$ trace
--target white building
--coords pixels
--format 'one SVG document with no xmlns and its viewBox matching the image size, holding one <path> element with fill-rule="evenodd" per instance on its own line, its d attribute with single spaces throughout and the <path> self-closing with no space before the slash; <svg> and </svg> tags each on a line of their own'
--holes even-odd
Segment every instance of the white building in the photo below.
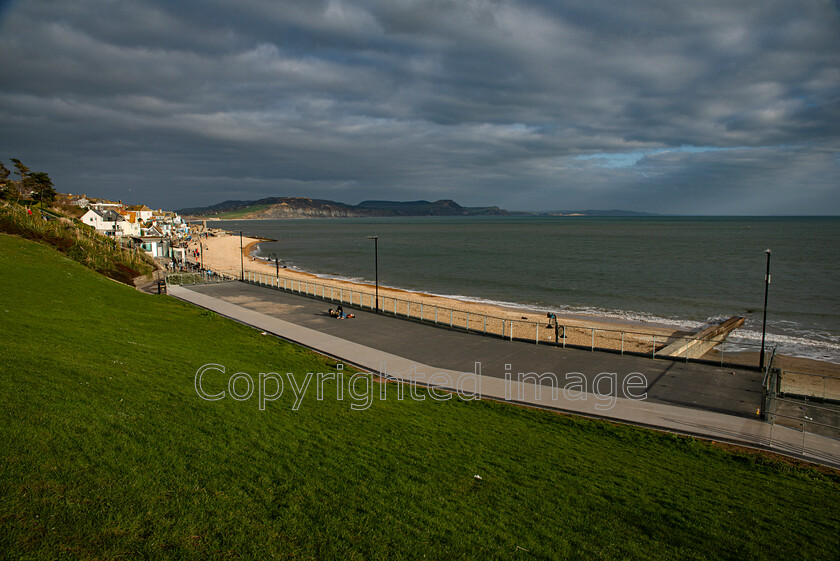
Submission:
<svg viewBox="0 0 840 561">
<path fill-rule="evenodd" d="M 99 210 L 91 208 L 79 219 L 85 224 L 94 227 L 97 232 L 106 236 L 121 237 L 131 235 L 139 235 L 140 231 L 139 224 L 132 223 L 127 220 L 121 215 L 113 210 Z"/>
<path fill-rule="evenodd" d="M 132 242 L 135 247 L 138 247 L 145 252 L 152 258 L 170 257 L 171 252 L 169 240 L 161 237 L 153 236 L 144 236 L 140 237 L 132 237 Z"/>
<path fill-rule="evenodd" d="M 112 236 L 117 229 L 115 225 L 122 217 L 115 212 L 108 210 L 102 210 L 89 208 L 87 212 L 81 217 L 81 221 L 85 224 L 94 227 L 97 232 Z"/>
<path fill-rule="evenodd" d="M 97 202 L 93 203 L 89 203 L 89 208 L 102 211 L 107 210 L 117 210 L 121 209 L 123 205 L 121 203 L 105 202 Z"/>
<path fill-rule="evenodd" d="M 152 218 L 155 212 L 146 205 L 136 205 L 127 208 L 128 211 L 136 212 L 139 218 L 142 222 L 146 222 Z"/>
</svg>

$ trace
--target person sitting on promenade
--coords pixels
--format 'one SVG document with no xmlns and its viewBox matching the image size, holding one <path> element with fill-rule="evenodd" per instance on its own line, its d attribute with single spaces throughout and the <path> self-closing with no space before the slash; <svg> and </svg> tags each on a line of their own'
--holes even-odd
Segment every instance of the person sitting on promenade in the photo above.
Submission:
<svg viewBox="0 0 840 561">
<path fill-rule="evenodd" d="M 346 314 L 343 309 L 340 305 L 337 309 L 334 310 L 329 308 L 328 313 L 329 315 L 337 319 L 351 319 L 355 317 L 355 314 Z"/>
</svg>

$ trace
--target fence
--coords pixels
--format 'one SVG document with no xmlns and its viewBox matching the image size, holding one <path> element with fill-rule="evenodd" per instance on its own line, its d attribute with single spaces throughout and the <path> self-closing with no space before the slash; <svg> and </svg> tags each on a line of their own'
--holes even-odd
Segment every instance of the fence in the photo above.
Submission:
<svg viewBox="0 0 840 561">
<path fill-rule="evenodd" d="M 765 377 L 764 418 L 773 425 L 777 424 L 833 438 L 840 439 L 840 378 L 832 376 L 791 371 L 771 368 Z"/>
<path fill-rule="evenodd" d="M 782 371 L 779 378 L 778 389 L 778 394 L 783 397 L 788 396 L 793 396 L 805 399 L 809 398 L 826 402 L 830 401 L 840 403 L 840 378 L 833 376 L 791 371 Z"/>
<path fill-rule="evenodd" d="M 429 323 L 434 325 L 497 337 L 507 340 L 528 341 L 532 343 L 645 356 L 716 364 L 722 366 L 757 367 L 760 345 L 747 343 L 733 344 L 713 339 L 696 339 L 683 335 L 666 335 L 626 330 L 583 326 L 571 324 L 539 322 L 532 319 L 520 319 L 482 314 L 462 309 L 439 306 L 405 298 L 380 295 L 377 302 L 373 287 L 355 289 L 342 285 L 245 270 L 243 282 L 272 288 L 361 309 L 374 310 L 397 317 Z M 676 357 L 660 352 L 677 341 L 701 342 L 715 347 L 700 357 L 691 358 L 688 354 Z"/>
</svg>

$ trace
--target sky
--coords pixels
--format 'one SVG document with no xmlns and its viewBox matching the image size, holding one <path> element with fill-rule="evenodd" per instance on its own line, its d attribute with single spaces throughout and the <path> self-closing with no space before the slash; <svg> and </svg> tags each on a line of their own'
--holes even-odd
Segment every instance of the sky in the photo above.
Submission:
<svg viewBox="0 0 840 561">
<path fill-rule="evenodd" d="M 671 214 L 840 215 L 840 0 L 247 0 L 0 0 L 0 161 L 19 158 L 34 171 L 49 172 L 58 190 L 165 208 L 180 208 L 274 196 L 306 196 L 354 204 L 364 200 L 454 200 L 465 206 L 499 206 L 510 210 L 621 209 Z"/>
</svg>

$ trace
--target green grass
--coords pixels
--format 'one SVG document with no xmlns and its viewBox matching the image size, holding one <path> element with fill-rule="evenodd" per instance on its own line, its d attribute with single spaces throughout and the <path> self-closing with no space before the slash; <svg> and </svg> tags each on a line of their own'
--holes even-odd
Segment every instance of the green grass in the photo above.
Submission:
<svg viewBox="0 0 840 561">
<path fill-rule="evenodd" d="M 260 411 L 255 399 L 204 401 L 194 391 L 194 374 L 203 364 L 218 363 L 232 373 L 292 372 L 301 380 L 306 372 L 334 372 L 334 362 L 215 315 L 164 296 L 145 295 L 100 276 L 44 246 L 0 234 L 0 498 L 0 558 L 33 559 L 79 558 L 262 559 L 647 559 L 836 559 L 840 553 L 840 481 L 836 474 L 761 456 L 735 453 L 691 439 L 489 402 L 377 401 L 366 411 L 352 411 L 350 398 L 316 400 L 311 386 L 299 410 L 293 411 L 289 384 L 282 398 Z M 225 390 L 226 376 L 207 374 L 205 391 Z"/>
<path fill-rule="evenodd" d="M 155 269 L 154 262 L 142 252 L 122 248 L 114 239 L 110 239 L 97 233 L 91 226 L 82 224 L 79 220 L 65 216 L 53 209 L 35 209 L 30 216 L 24 206 L 10 202 L 0 202 L 0 232 L 15 235 L 48 244 L 82 264 L 113 279 L 133 286 L 133 279 L 138 276 L 151 274 Z M 46 215 L 51 219 L 45 221 L 41 215 Z"/>
</svg>

